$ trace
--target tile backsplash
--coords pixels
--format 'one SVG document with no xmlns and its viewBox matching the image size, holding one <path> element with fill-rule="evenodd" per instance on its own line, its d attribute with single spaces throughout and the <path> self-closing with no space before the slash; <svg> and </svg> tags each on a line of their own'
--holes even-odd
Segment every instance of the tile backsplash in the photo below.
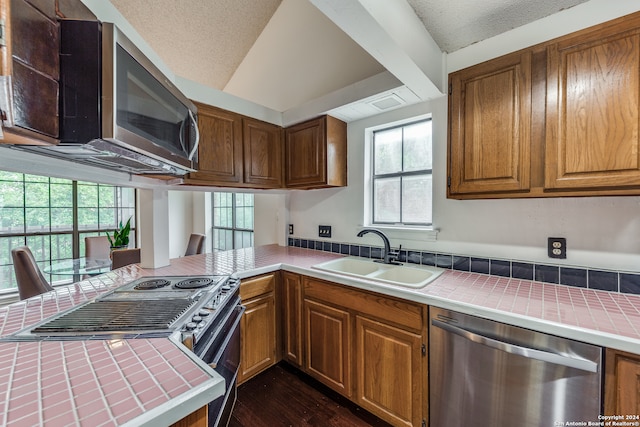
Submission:
<svg viewBox="0 0 640 427">
<path fill-rule="evenodd" d="M 412 250 L 401 250 L 397 261 L 413 264 L 434 266 L 461 271 L 480 273 L 512 278 L 537 281 L 541 282 L 624 293 L 640 294 L 640 274 L 624 272 L 547 264 L 531 263 L 524 261 L 485 258 Z M 382 247 L 366 246 L 335 242 L 324 240 L 322 241 L 289 237 L 288 246 L 304 248 L 353 256 L 376 259 L 382 259 Z"/>
</svg>

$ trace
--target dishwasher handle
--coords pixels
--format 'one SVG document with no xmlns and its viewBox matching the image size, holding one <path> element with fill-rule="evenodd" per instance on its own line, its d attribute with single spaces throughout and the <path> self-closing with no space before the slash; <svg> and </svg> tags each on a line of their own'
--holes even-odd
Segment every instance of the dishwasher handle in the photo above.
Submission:
<svg viewBox="0 0 640 427">
<path fill-rule="evenodd" d="M 473 342 L 511 354 L 522 356 L 528 358 L 551 363 L 590 372 L 598 372 L 598 363 L 582 358 L 562 355 L 546 351 L 515 345 L 484 336 L 468 330 L 436 319 L 431 320 L 432 325 L 467 339 Z"/>
</svg>

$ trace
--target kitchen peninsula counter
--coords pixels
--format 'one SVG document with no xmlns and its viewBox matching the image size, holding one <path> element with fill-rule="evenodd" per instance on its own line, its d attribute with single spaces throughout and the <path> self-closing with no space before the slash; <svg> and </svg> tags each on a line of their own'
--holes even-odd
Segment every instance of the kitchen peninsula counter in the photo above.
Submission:
<svg viewBox="0 0 640 427">
<path fill-rule="evenodd" d="M 640 354 L 640 296 L 615 293 L 449 270 L 423 289 L 410 289 L 342 276 L 313 269 L 313 265 L 343 256 L 327 252 L 270 245 L 259 247 L 173 259 L 170 266 L 154 269 L 145 269 L 132 265 L 0 308 L 0 335 L 4 338 L 55 314 L 90 300 L 115 288 L 145 276 L 235 274 L 243 278 L 280 270 L 284 270 L 482 317 L 608 347 Z M 54 340 L 18 342 L 0 341 L 0 356 L 4 363 L 0 368 L 0 425 L 75 426 L 158 425 L 169 424 L 221 395 L 225 389 L 222 379 L 175 340 L 164 338 L 121 340 Z"/>
</svg>

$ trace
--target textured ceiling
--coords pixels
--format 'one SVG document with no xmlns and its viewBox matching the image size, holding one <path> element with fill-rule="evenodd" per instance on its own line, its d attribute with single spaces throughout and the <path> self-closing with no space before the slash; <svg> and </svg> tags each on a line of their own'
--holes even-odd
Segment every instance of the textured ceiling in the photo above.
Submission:
<svg viewBox="0 0 640 427">
<path fill-rule="evenodd" d="M 110 1 L 133 26 L 170 68 L 176 74 L 202 84 L 222 90 L 253 45 L 280 4 L 282 0 L 191 0 L 187 1 L 165 0 L 112 0 Z"/>
<path fill-rule="evenodd" d="M 494 36 L 584 2 L 588 0 L 443 0 L 406 0 L 412 7 L 442 51 L 450 53 L 467 46 Z"/>
<path fill-rule="evenodd" d="M 442 51 L 450 53 L 467 46 L 581 3 L 585 0 L 267 0 L 109 0 L 132 25 L 177 76 L 214 88 L 278 112 L 307 111 L 309 104 L 347 88 L 359 88 L 360 83 L 387 70 L 415 94 L 416 83 L 412 87 L 398 73 L 397 58 L 404 59 L 420 45 L 409 40 L 409 48 L 399 46 L 400 56 L 388 51 L 395 42 L 385 28 L 408 27 L 417 14 L 415 23 L 422 30 L 423 25 Z M 377 25 L 366 15 L 350 15 L 349 23 L 340 22 L 340 13 L 353 10 L 370 11 L 382 12 L 382 26 L 371 32 L 371 25 Z M 352 40 L 348 30 L 371 40 L 368 44 Z M 331 20 L 327 11 L 333 9 L 341 11 Z M 359 99 L 376 95 L 372 90 Z M 401 22 L 392 21 L 397 16 L 402 16 Z M 394 13 L 407 11 L 411 15 Z M 418 57 L 417 64 L 426 59 Z"/>
</svg>

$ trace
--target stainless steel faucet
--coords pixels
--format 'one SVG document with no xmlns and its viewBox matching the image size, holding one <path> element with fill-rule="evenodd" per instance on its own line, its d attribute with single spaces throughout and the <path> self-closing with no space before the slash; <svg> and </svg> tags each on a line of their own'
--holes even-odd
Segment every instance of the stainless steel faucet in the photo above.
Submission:
<svg viewBox="0 0 640 427">
<path fill-rule="evenodd" d="M 401 246 L 401 244 L 397 251 L 392 251 L 388 237 L 382 232 L 378 230 L 374 229 L 362 229 L 356 236 L 361 237 L 368 233 L 372 233 L 377 235 L 382 238 L 384 245 L 383 254 L 383 258 L 382 262 L 386 264 L 401 265 L 397 260 Z M 375 260 L 379 262 L 381 261 Z"/>
</svg>

